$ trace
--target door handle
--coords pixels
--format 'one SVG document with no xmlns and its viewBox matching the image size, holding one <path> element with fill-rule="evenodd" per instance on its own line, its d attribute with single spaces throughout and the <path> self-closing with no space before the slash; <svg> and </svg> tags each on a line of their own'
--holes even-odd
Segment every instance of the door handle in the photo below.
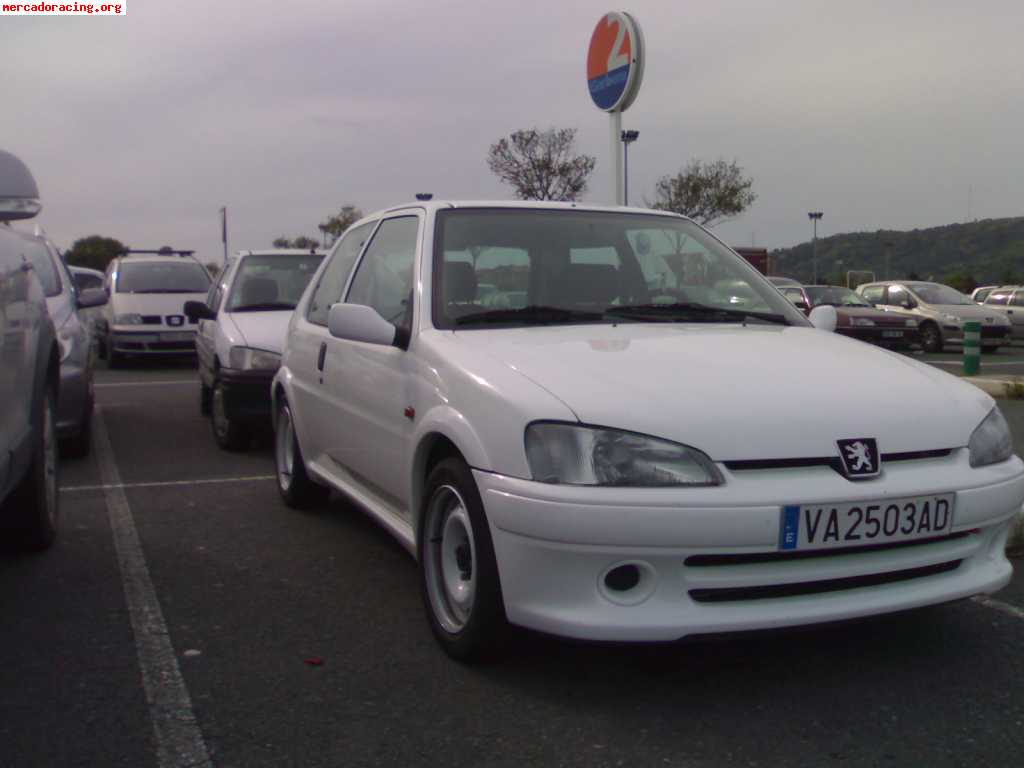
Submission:
<svg viewBox="0 0 1024 768">
<path fill-rule="evenodd" d="M 317 363 L 317 367 L 318 371 L 322 372 L 324 368 L 327 346 L 325 341 L 320 345 Z"/>
</svg>

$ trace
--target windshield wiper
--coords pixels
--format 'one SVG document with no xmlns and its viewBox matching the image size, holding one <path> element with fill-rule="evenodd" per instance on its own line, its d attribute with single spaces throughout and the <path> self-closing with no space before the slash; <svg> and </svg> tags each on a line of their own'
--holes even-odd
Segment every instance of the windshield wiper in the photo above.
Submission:
<svg viewBox="0 0 1024 768">
<path fill-rule="evenodd" d="M 621 317 L 652 322 L 671 322 L 675 321 L 694 322 L 731 322 L 750 318 L 766 322 L 786 325 L 790 324 L 783 315 L 728 308 L 717 307 L 691 302 L 679 302 L 668 304 L 653 304 L 631 305 L 606 308 L 605 316 Z"/>
<path fill-rule="evenodd" d="M 231 312 L 243 312 L 266 311 L 285 310 L 289 311 L 294 310 L 295 304 L 284 302 L 268 302 L 251 304 L 234 307 L 229 310 Z"/>
<path fill-rule="evenodd" d="M 604 315 L 600 312 L 581 311 L 548 306 L 531 305 L 526 307 L 515 309 L 495 309 L 463 316 L 454 319 L 454 325 L 520 323 L 541 325 L 589 321 L 601 321 Z"/>
</svg>

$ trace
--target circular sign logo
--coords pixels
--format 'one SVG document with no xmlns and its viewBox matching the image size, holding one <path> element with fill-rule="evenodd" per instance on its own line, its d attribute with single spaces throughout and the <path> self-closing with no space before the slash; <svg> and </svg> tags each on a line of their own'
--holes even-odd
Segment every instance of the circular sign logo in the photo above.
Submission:
<svg viewBox="0 0 1024 768">
<path fill-rule="evenodd" d="M 643 74 L 643 38 L 639 26 L 629 14 L 622 12 L 610 12 L 600 19 L 592 34 L 587 57 L 587 78 L 590 95 L 597 107 L 606 111 L 623 111 L 629 107 L 638 93 Z"/>
</svg>

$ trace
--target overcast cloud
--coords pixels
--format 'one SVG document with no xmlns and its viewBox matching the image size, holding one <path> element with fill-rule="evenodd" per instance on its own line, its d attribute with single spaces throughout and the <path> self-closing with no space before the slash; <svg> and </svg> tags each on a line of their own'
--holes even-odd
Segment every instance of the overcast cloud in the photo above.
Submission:
<svg viewBox="0 0 1024 768">
<path fill-rule="evenodd" d="M 230 208 L 230 249 L 267 247 L 276 235 L 318 235 L 317 223 L 348 202 L 370 211 L 410 200 L 417 191 L 458 199 L 510 197 L 486 168 L 488 144 L 519 127 L 577 127 L 580 148 L 599 160 L 586 200 L 603 203 L 610 200 L 608 118 L 590 103 L 583 69 L 589 36 L 600 15 L 619 7 L 602 2 L 343 0 L 208 0 L 130 0 L 126 18 L 0 18 L 0 146 L 21 156 L 35 173 L 45 202 L 40 222 L 60 247 L 88 234 L 112 235 L 133 246 L 194 248 L 205 261 L 220 259 L 219 206 Z M 650 196 L 655 180 L 694 159 L 735 158 L 753 179 L 758 200 L 749 211 L 717 229 L 732 244 L 780 247 L 809 239 L 808 209 L 825 211 L 818 233 L 926 227 L 968 219 L 980 218 L 1024 215 L 1024 91 L 1019 36 L 1024 24 L 1024 5 L 1018 0 L 982 2 L 802 2 L 638 0 L 626 6 L 644 28 L 648 49 L 645 82 L 623 125 L 641 132 L 630 153 L 631 196 Z"/>
</svg>

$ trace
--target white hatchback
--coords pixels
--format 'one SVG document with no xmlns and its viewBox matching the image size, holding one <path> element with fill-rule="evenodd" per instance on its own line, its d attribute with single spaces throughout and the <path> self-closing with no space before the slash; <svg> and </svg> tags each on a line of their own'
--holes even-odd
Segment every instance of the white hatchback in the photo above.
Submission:
<svg viewBox="0 0 1024 768">
<path fill-rule="evenodd" d="M 833 334 L 835 311 L 821 306 L 807 319 L 755 270 L 711 234 L 683 217 L 659 212 L 546 203 L 434 203 L 385 210 L 354 225 L 336 245 L 296 308 L 273 389 L 279 490 L 290 506 L 310 504 L 335 487 L 369 512 L 417 557 L 429 626 L 449 654 L 464 659 L 494 649 L 507 622 L 559 635 L 609 641 L 673 640 L 687 635 L 807 624 L 895 611 L 997 591 L 1012 575 L 1004 551 L 1009 525 L 1024 501 L 1024 463 L 1013 453 L 1007 423 L 989 395 L 931 366 Z"/>
</svg>

